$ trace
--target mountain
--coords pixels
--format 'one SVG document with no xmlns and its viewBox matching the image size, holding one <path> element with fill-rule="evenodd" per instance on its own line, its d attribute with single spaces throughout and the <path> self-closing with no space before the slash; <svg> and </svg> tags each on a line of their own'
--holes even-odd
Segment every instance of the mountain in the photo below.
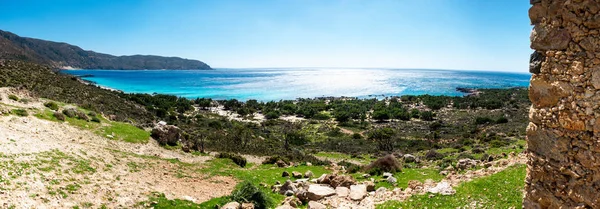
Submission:
<svg viewBox="0 0 600 209">
<path fill-rule="evenodd" d="M 128 69 L 176 69 L 207 70 L 212 68 L 205 63 L 197 60 L 185 59 L 177 57 L 165 57 L 149 55 L 115 56 L 81 49 L 80 47 L 65 43 L 55 42 L 19 36 L 10 32 L 0 30 L 0 59 L 16 60 L 20 60 L 42 64 L 57 68 L 99 69 L 117 69 L 121 70 Z"/>
</svg>

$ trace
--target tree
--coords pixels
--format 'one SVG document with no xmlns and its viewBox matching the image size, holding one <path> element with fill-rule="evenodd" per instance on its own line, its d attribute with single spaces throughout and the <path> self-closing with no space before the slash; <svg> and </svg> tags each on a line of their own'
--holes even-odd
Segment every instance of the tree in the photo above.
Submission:
<svg viewBox="0 0 600 209">
<path fill-rule="evenodd" d="M 378 110 L 373 112 L 372 117 L 374 119 L 379 121 L 383 121 L 389 119 L 389 115 L 387 111 L 384 109 L 380 110 Z"/>
<path fill-rule="evenodd" d="M 395 132 L 392 128 L 386 127 L 382 128 L 378 128 L 373 130 L 368 133 L 368 139 L 375 141 L 377 143 L 379 150 L 386 151 L 393 151 L 395 143 L 394 142 L 394 138 Z"/>
<path fill-rule="evenodd" d="M 433 119 L 433 113 L 430 111 L 424 111 L 420 113 L 420 118 L 423 120 L 428 121 L 432 121 Z"/>
</svg>

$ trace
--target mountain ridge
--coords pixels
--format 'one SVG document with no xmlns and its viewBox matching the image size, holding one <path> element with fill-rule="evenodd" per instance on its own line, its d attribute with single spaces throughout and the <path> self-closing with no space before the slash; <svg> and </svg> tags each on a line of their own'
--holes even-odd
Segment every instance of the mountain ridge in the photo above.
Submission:
<svg viewBox="0 0 600 209">
<path fill-rule="evenodd" d="M 199 70 L 208 70 L 213 68 L 201 61 L 176 57 L 166 57 L 154 55 L 134 55 L 116 56 L 82 49 L 78 46 L 62 42 L 57 42 L 33 38 L 22 37 L 7 31 L 0 30 L 0 59 L 19 60 L 33 62 L 50 66 L 54 68 L 68 69 L 72 68 L 77 69 L 102 69 L 125 70 L 150 69 L 176 69 Z"/>
</svg>

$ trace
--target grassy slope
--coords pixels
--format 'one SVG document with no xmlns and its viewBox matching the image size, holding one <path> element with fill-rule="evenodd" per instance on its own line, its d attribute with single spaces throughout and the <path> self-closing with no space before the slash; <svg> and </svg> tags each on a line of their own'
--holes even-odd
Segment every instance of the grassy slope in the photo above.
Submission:
<svg viewBox="0 0 600 209">
<path fill-rule="evenodd" d="M 470 208 L 520 208 L 522 204 L 522 199 L 524 184 L 524 180 L 526 173 L 525 165 L 516 165 L 494 175 L 477 179 L 470 182 L 464 183 L 455 188 L 457 192 L 455 195 L 447 196 L 437 195 L 429 199 L 429 194 L 414 196 L 404 202 L 390 201 L 377 207 L 378 208 L 454 208 L 461 208 L 465 207 Z"/>
</svg>

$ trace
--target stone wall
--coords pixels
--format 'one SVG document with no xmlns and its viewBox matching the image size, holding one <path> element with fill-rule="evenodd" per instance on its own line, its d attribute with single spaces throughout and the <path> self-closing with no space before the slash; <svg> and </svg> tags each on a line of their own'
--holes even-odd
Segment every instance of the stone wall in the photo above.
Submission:
<svg viewBox="0 0 600 209">
<path fill-rule="evenodd" d="M 600 52 L 600 0 L 529 0 L 532 5 L 528 13 L 533 27 L 531 35 L 531 48 L 535 50 L 530 59 L 530 70 L 532 74 L 529 96 L 533 104 L 530 110 L 530 123 L 527 129 L 528 153 L 527 173 L 524 203 L 524 208 L 600 208 L 600 117 Z"/>
</svg>

